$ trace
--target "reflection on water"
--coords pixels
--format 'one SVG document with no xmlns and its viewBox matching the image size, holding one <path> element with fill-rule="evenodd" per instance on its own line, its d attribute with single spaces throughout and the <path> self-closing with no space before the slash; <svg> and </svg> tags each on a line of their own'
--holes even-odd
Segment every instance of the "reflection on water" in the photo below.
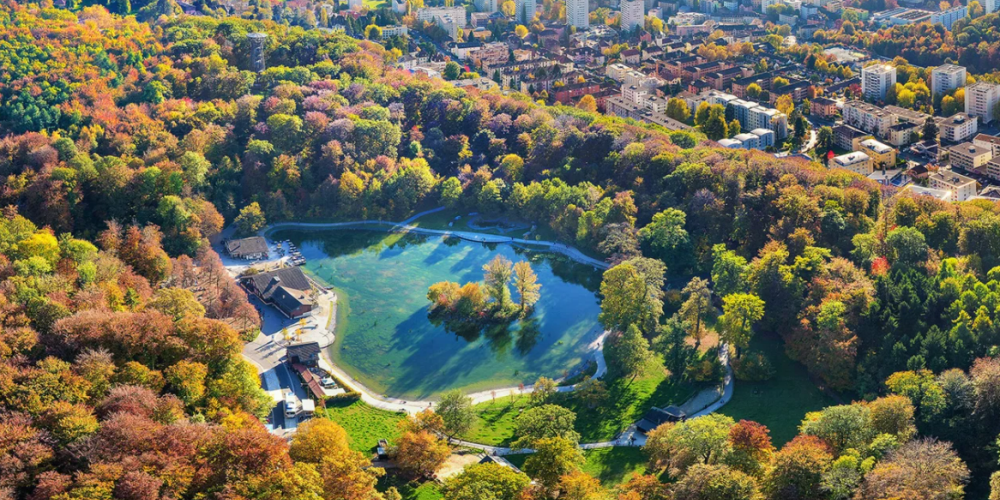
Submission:
<svg viewBox="0 0 1000 500">
<path fill-rule="evenodd" d="M 333 360 L 371 388 L 390 395 L 411 398 L 427 397 L 456 387 L 471 391 L 533 383 L 538 376 L 557 377 L 585 361 L 590 356 L 588 345 L 600 334 L 597 319 L 600 305 L 595 294 L 600 282 L 600 273 L 589 266 L 578 264 L 560 255 L 542 253 L 504 244 L 485 245 L 453 238 L 359 230 L 334 230 L 326 231 L 281 231 L 273 237 L 292 240 L 308 259 L 307 271 L 338 289 L 337 339 L 331 353 Z M 445 280 L 458 282 L 483 281 L 482 266 L 499 253 L 514 261 L 530 260 L 541 284 L 541 297 L 530 317 L 507 324 L 473 325 L 444 321 L 428 316 L 426 293 L 430 284 Z"/>
</svg>

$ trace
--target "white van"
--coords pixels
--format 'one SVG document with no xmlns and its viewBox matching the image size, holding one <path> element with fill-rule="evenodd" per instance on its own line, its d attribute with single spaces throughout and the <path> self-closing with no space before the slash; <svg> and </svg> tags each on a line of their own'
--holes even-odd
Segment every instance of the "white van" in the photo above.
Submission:
<svg viewBox="0 0 1000 500">
<path fill-rule="evenodd" d="M 286 393 L 285 402 L 285 417 L 294 417 L 299 414 L 300 408 L 300 404 L 299 400 L 293 392 Z"/>
</svg>

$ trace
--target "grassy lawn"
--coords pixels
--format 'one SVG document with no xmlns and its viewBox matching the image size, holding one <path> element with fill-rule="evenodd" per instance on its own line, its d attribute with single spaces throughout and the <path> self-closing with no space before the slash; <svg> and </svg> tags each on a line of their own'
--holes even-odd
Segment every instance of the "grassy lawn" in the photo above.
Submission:
<svg viewBox="0 0 1000 500">
<path fill-rule="evenodd" d="M 683 403 L 695 392 L 691 385 L 675 383 L 667 377 L 660 358 L 651 361 L 644 374 L 633 381 L 625 380 L 615 381 L 609 384 L 606 402 L 592 409 L 572 393 L 558 393 L 553 402 L 573 410 L 577 415 L 576 429 L 581 435 L 581 442 L 585 443 L 607 441 L 636 421 L 653 406 L 664 406 Z M 515 419 L 528 404 L 528 396 L 511 398 L 499 395 L 495 402 L 482 403 L 475 406 L 478 416 L 471 430 L 461 438 L 488 445 L 505 445 L 510 443 L 513 437 Z"/>
<path fill-rule="evenodd" d="M 378 440 L 384 438 L 391 442 L 395 440 L 400 434 L 396 424 L 404 418 L 401 414 L 380 410 L 372 407 L 361 401 L 332 401 L 325 410 L 325 415 L 345 429 L 351 449 L 364 452 L 373 451 L 377 446 Z"/>
<path fill-rule="evenodd" d="M 807 412 L 818 410 L 836 403 L 812 383 L 805 367 L 787 357 L 783 351 L 782 341 L 776 337 L 762 338 L 758 335 L 750 342 L 750 349 L 762 351 L 770 360 L 775 369 L 776 373 L 772 379 L 764 382 L 756 382 L 736 381 L 732 399 L 718 411 L 737 420 L 744 419 L 755 421 L 769 427 L 774 445 L 780 447 L 797 435 L 799 425 Z"/>
<path fill-rule="evenodd" d="M 390 472 L 380 479 L 376 487 L 380 492 L 384 492 L 390 487 L 396 487 L 403 500 L 438 500 L 444 498 L 440 485 L 434 482 L 409 482 Z"/>
<path fill-rule="evenodd" d="M 695 388 L 689 384 L 675 382 L 668 377 L 661 358 L 657 355 L 647 366 L 644 374 L 633 381 L 627 380 L 618 380 L 608 383 L 608 396 L 605 402 L 592 409 L 572 393 L 558 394 L 559 403 L 577 412 L 577 430 L 581 435 L 581 442 L 585 443 L 607 441 L 638 420 L 653 406 L 661 407 L 684 402 L 694 394 Z"/>
<path fill-rule="evenodd" d="M 594 477 L 598 478 L 605 487 L 611 488 L 626 481 L 634 474 L 645 474 L 648 460 L 640 448 L 626 447 L 607 448 L 583 451 L 586 461 L 581 470 Z M 529 455 L 512 455 L 505 457 L 520 468 Z"/>
</svg>

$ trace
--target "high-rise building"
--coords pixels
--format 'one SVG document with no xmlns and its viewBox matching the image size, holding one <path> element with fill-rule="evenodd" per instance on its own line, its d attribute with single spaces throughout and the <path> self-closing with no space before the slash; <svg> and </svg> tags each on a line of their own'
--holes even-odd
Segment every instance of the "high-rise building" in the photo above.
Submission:
<svg viewBox="0 0 1000 500">
<path fill-rule="evenodd" d="M 896 83 L 896 70 L 893 66 L 882 64 L 876 64 L 862 68 L 861 81 L 862 79 L 862 91 L 866 99 L 878 101 L 884 100 L 887 90 Z"/>
<path fill-rule="evenodd" d="M 644 0 L 621 0 L 621 28 L 623 31 L 632 32 L 638 27 L 644 26 L 645 8 Z"/>
<path fill-rule="evenodd" d="M 966 88 L 965 93 L 965 112 L 971 117 L 980 117 L 984 123 L 988 123 L 993 120 L 993 111 L 1000 99 L 1000 85 L 986 82 L 978 82 Z"/>
<path fill-rule="evenodd" d="M 567 24 L 575 27 L 578 29 L 585 29 L 589 28 L 589 0 L 566 0 L 566 16 Z"/>
<path fill-rule="evenodd" d="M 266 33 L 255 32 L 247 35 L 250 44 L 251 50 L 250 58 L 251 70 L 255 72 L 260 73 L 265 70 L 265 64 L 264 45 L 267 37 Z"/>
<path fill-rule="evenodd" d="M 492 13 L 498 10 L 498 0 L 474 0 L 474 5 L 478 12 L 485 12 Z"/>
<path fill-rule="evenodd" d="M 518 23 L 526 26 L 534 19 L 537 9 L 535 0 L 516 0 L 516 6 L 515 19 Z"/>
<path fill-rule="evenodd" d="M 931 81 L 931 90 L 934 95 L 946 93 L 958 88 L 966 85 L 966 68 L 951 64 L 946 64 L 937 67 L 932 70 Z"/>
<path fill-rule="evenodd" d="M 996 0 L 983 0 L 982 5 L 986 14 L 988 14 L 997 11 L 1000 6 L 1000 1 Z"/>
</svg>

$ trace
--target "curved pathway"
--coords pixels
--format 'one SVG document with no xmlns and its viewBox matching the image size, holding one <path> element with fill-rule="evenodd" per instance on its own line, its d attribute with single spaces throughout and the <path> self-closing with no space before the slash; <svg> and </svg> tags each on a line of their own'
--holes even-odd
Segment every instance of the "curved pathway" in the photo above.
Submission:
<svg viewBox="0 0 1000 500">
<path fill-rule="evenodd" d="M 506 236 L 460 231 L 429 229 L 411 225 L 420 217 L 446 209 L 441 207 L 416 214 L 399 223 L 375 220 L 324 223 L 290 222 L 274 223 L 260 230 L 257 234 L 265 238 L 274 231 L 282 229 L 322 229 L 355 228 L 456 237 L 469 241 L 487 243 L 502 243 L 541 247 L 550 251 L 564 255 L 577 262 L 593 266 L 599 269 L 608 269 L 610 264 L 586 255 L 576 248 L 557 242 L 517 238 Z M 376 394 L 329 360 L 325 350 L 321 354 L 320 365 L 338 377 L 347 389 L 359 393 L 362 401 L 369 405 L 383 410 L 413 414 L 432 407 L 435 402 L 427 400 L 410 401 Z M 728 361 L 727 349 L 721 348 L 720 355 L 726 370 L 721 398 L 688 418 L 706 415 L 718 410 L 729 401 L 733 393 L 733 373 Z M 638 432 L 633 425 L 612 441 L 580 444 L 581 449 L 593 449 L 617 446 L 642 446 L 645 442 L 645 436 Z M 473 405 L 513 394 L 520 395 L 532 393 L 535 386 L 501 388 L 469 394 Z M 533 450 L 515 450 L 505 447 L 493 446 L 461 440 L 451 439 L 452 444 L 478 449 L 492 455 L 502 455 L 533 452 Z M 607 373 L 607 367 L 603 352 L 604 340 L 609 332 L 605 331 L 590 346 L 594 352 L 593 358 L 597 364 L 597 370 L 593 378 L 601 378 Z M 556 387 L 558 392 L 568 392 L 576 389 L 576 385 Z M 336 317 L 327 322 L 332 335 Z M 330 314 L 335 315 L 335 308 L 331 307 Z"/>
</svg>

